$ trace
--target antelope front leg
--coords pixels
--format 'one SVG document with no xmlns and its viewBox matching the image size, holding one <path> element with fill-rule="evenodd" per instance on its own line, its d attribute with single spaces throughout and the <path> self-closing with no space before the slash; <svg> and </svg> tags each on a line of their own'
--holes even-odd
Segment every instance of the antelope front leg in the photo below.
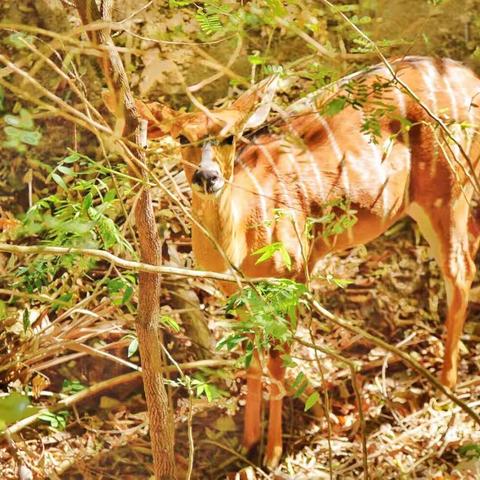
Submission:
<svg viewBox="0 0 480 480">
<path fill-rule="evenodd" d="M 449 297 L 448 314 L 446 328 L 445 356 L 441 376 L 442 383 L 450 388 L 454 388 L 457 382 L 457 376 L 459 356 L 459 346 L 467 309 L 468 299 L 469 281 L 462 284 L 452 282 L 447 278 L 445 281 L 448 286 Z"/>
<path fill-rule="evenodd" d="M 269 357 L 268 368 L 271 380 L 269 408 L 268 435 L 266 453 L 264 462 L 266 466 L 272 469 L 278 465 L 282 454 L 282 414 L 283 398 L 286 392 L 284 384 L 285 374 L 285 369 L 280 351 L 271 349 Z"/>
<path fill-rule="evenodd" d="M 259 355 L 257 350 L 255 350 L 250 364 L 247 370 L 247 394 L 245 410 L 243 444 L 248 452 L 252 447 L 258 443 L 261 437 L 261 413 L 262 391 L 262 369 Z"/>
</svg>

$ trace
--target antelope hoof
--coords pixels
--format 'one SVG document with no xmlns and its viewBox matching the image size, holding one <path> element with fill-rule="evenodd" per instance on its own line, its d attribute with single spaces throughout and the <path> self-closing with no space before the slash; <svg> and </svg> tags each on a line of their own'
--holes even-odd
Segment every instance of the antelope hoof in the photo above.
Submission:
<svg viewBox="0 0 480 480">
<path fill-rule="evenodd" d="M 261 433 L 260 431 L 259 426 L 254 428 L 244 431 L 243 442 L 243 446 L 247 453 L 251 451 L 259 442 L 260 441 Z"/>
<path fill-rule="evenodd" d="M 456 369 L 452 368 L 443 368 L 442 370 L 440 379 L 442 384 L 452 390 L 453 390 L 457 382 L 457 374 Z"/>
<path fill-rule="evenodd" d="M 267 447 L 267 452 L 264 459 L 264 465 L 271 470 L 273 470 L 279 465 L 282 454 L 282 446 L 276 446 L 271 449 Z"/>
</svg>

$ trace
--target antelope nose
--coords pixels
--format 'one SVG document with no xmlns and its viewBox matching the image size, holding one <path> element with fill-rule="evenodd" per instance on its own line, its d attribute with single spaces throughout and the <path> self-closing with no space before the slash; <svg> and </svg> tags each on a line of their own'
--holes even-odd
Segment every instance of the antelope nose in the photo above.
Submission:
<svg viewBox="0 0 480 480">
<path fill-rule="evenodd" d="M 197 186 L 206 193 L 214 193 L 221 189 L 224 183 L 219 172 L 214 170 L 200 169 L 194 173 L 192 179 L 192 183 Z"/>
</svg>

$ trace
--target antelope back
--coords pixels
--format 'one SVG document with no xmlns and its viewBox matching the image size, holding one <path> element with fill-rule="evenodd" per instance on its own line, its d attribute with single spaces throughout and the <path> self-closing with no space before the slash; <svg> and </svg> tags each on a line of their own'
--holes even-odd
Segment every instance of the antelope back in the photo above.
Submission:
<svg viewBox="0 0 480 480">
<path fill-rule="evenodd" d="M 399 84 L 382 64 L 338 81 L 333 90 L 314 93 L 283 110 L 277 106 L 277 118 L 258 132 L 247 130 L 260 126 L 266 118 L 273 99 L 272 81 L 244 95 L 228 109 L 185 114 L 171 114 L 163 124 L 166 130 L 181 141 L 183 163 L 187 178 L 194 188 L 193 209 L 231 257 L 232 262 L 249 274 L 288 275 L 301 273 L 307 259 L 310 267 L 325 253 L 368 241 L 376 237 L 407 212 L 412 203 L 452 201 L 452 196 L 463 187 L 470 191 L 465 172 L 468 166 L 457 145 L 448 140 L 428 114 Z M 438 60 L 422 57 L 407 57 L 391 63 L 397 77 L 412 90 L 432 113 L 441 117 L 466 153 L 478 164 L 478 141 L 474 131 L 480 117 L 474 100 L 480 92 L 480 82 L 470 70 L 450 59 Z M 194 229 L 194 250 L 201 266 L 223 270 L 228 266 L 214 250 L 203 245 L 210 242 L 198 229 Z M 259 266 L 250 254 L 262 246 L 282 241 L 294 262 L 290 273 L 279 255 Z M 220 177 L 223 182 L 221 189 L 209 191 L 206 185 L 210 179 L 193 177 L 205 165 L 216 164 L 215 181 Z M 309 218 L 314 219 L 313 234 L 316 239 L 311 245 L 305 232 L 309 229 Z M 339 222 L 333 229 L 327 225 L 326 215 Z M 458 182 L 458 189 L 451 189 Z"/>
</svg>

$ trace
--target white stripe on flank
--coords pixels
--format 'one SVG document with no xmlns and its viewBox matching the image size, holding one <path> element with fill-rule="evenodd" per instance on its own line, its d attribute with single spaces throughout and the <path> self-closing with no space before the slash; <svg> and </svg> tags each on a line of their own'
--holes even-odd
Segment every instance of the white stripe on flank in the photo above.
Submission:
<svg viewBox="0 0 480 480">
<path fill-rule="evenodd" d="M 438 86 L 441 79 L 445 86 L 445 90 L 449 96 L 450 104 L 450 117 L 456 120 L 458 116 L 458 111 L 457 102 L 453 91 L 450 83 L 446 75 L 441 75 L 439 72 L 437 67 L 429 60 L 425 60 L 424 63 L 428 72 L 428 74 L 432 81 L 434 86 Z M 436 89 L 434 88 L 433 90 L 438 90 L 438 88 Z"/>
<path fill-rule="evenodd" d="M 282 181 L 282 176 L 277 167 L 268 149 L 264 145 L 258 144 L 258 146 L 270 165 L 274 174 L 277 179 L 276 183 L 280 184 L 282 191 L 288 205 L 281 204 L 280 208 L 288 208 L 293 205 L 292 200 L 284 181 Z M 296 222 L 297 213 L 293 207 L 292 209 L 292 213 L 295 217 Z"/>
<path fill-rule="evenodd" d="M 327 122 L 320 114 L 317 114 L 317 117 L 325 130 L 332 149 L 336 157 L 339 164 L 342 168 L 341 174 L 344 192 L 348 196 L 351 190 L 348 176 L 347 165 L 347 158 L 343 154 L 338 144 L 334 134 Z"/>
<path fill-rule="evenodd" d="M 303 176 L 298 167 L 298 163 L 295 158 L 295 157 L 292 153 L 288 152 L 289 153 L 285 153 L 286 157 L 291 165 L 292 165 L 297 177 L 297 182 L 299 185 L 303 195 L 307 200 L 308 201 L 309 196 L 303 180 Z M 310 151 L 307 152 L 311 155 Z"/>
<path fill-rule="evenodd" d="M 475 132 L 476 121 L 475 114 L 471 105 L 472 99 L 466 91 L 461 80 L 462 78 L 463 69 L 460 64 L 450 59 L 446 59 L 445 63 L 447 67 L 446 70 L 448 73 L 448 78 L 451 82 L 453 89 L 459 92 L 461 97 L 460 105 L 459 106 L 467 112 L 468 122 L 472 127 L 465 129 L 466 144 L 465 149 L 467 155 L 470 155 L 472 145 Z M 458 117 L 454 119 L 460 123 L 463 119 L 461 117 L 462 112 L 458 111 Z"/>
<path fill-rule="evenodd" d="M 456 98 L 449 80 L 447 76 L 443 74 L 442 78 L 446 87 L 446 90 L 448 94 L 450 100 L 451 112 L 451 116 L 456 122 L 458 119 L 458 107 Z"/>
<path fill-rule="evenodd" d="M 241 164 L 243 172 L 245 171 L 257 191 L 258 198 L 261 211 L 261 223 L 267 234 L 267 240 L 266 244 L 272 243 L 272 230 L 268 224 L 268 213 L 265 193 L 264 192 L 257 179 L 249 167 L 242 161 L 241 156 L 239 156 L 237 161 Z"/>
<path fill-rule="evenodd" d="M 460 107 L 466 110 L 468 116 L 469 122 L 473 124 L 475 121 L 475 116 L 471 104 L 472 99 L 465 90 L 462 79 L 463 75 L 463 68 L 456 62 L 449 59 L 445 59 L 446 71 L 445 78 L 451 87 L 453 92 L 458 91 L 461 97 L 460 106 L 457 102 L 458 97 L 455 97 L 455 101 L 457 109 L 457 115 L 455 118 L 456 121 L 461 121 L 461 113 L 458 108 Z"/>
<path fill-rule="evenodd" d="M 275 207 L 286 211 L 287 215 L 291 215 L 291 219 L 294 223 L 296 231 L 300 236 L 302 232 L 299 225 L 298 218 L 298 212 L 286 187 L 285 182 L 282 182 L 281 175 L 268 149 L 263 145 L 258 145 L 270 165 L 275 176 L 282 189 L 286 204 L 275 205 Z M 301 263 L 302 259 L 302 246 L 298 241 L 297 246 L 297 250 L 295 255 L 297 262 Z M 288 222 L 291 220 L 287 218 L 288 219 L 283 220 Z"/>
<path fill-rule="evenodd" d="M 371 164 L 374 168 L 375 172 L 372 171 L 373 169 L 369 172 L 370 176 L 378 181 L 378 188 L 381 192 L 383 215 L 386 219 L 390 208 L 386 169 L 386 157 L 384 160 L 380 148 L 369 140 L 365 134 L 362 134 L 362 138 L 366 141 L 370 149 L 372 155 L 373 161 Z"/>
<path fill-rule="evenodd" d="M 403 118 L 407 118 L 407 111 L 405 97 L 404 95 L 398 87 L 394 86 L 393 89 L 397 104 L 400 114 Z"/>
<path fill-rule="evenodd" d="M 435 82 L 436 70 L 433 66 L 429 61 L 418 62 L 419 72 L 420 72 L 426 87 L 426 92 L 429 99 L 431 103 L 431 108 L 434 114 L 438 113 L 438 108 L 437 101 L 435 93 L 436 89 Z"/>
<path fill-rule="evenodd" d="M 286 112 L 280 112 L 286 119 L 286 123 L 287 127 L 293 136 L 302 140 L 304 146 L 306 151 L 308 160 L 311 166 L 317 184 L 318 190 L 318 194 L 321 200 L 324 201 L 326 200 L 325 188 L 322 180 L 322 176 L 319 169 L 317 162 L 314 156 L 297 131 L 294 129 L 289 120 Z M 308 99 L 308 104 L 315 114 L 316 106 L 313 99 Z M 298 176 L 301 178 L 301 175 Z"/>
</svg>

